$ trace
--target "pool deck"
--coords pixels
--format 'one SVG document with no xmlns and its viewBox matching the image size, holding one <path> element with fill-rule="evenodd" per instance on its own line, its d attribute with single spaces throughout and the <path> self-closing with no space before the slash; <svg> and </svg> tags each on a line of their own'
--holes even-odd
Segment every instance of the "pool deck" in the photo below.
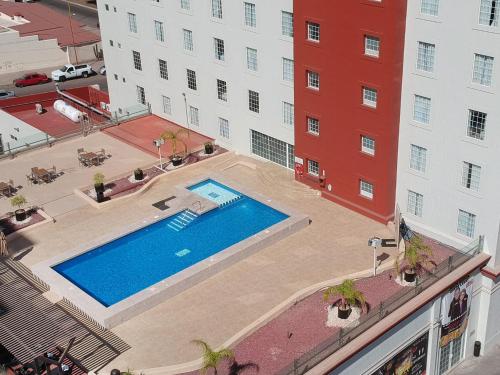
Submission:
<svg viewBox="0 0 500 375">
<path fill-rule="evenodd" d="M 193 339 L 202 338 L 215 347 L 222 344 L 298 291 L 324 281 L 372 268 L 372 249 L 367 246 L 367 239 L 375 235 L 384 238 L 392 238 L 390 230 L 385 226 L 319 197 L 317 192 L 295 181 L 292 172 L 271 163 L 228 153 L 168 174 L 142 195 L 99 210 L 89 206 L 79 206 L 61 216 L 56 223 L 33 229 L 9 245 L 18 249 L 30 243 L 35 247 L 23 256 L 21 261 L 29 266 L 59 255 L 79 244 L 87 244 L 93 240 L 158 214 L 158 209 L 151 204 L 176 194 L 176 186 L 211 176 L 220 176 L 228 184 L 244 188 L 310 217 L 312 224 L 269 246 L 145 312 L 115 327 L 112 331 L 133 347 L 106 366 L 101 373 L 108 373 L 111 368 L 145 369 L 179 364 L 199 359 L 199 349 L 190 343 Z M 396 247 L 386 247 L 379 250 L 385 263 L 391 263 L 396 251 Z"/>
</svg>

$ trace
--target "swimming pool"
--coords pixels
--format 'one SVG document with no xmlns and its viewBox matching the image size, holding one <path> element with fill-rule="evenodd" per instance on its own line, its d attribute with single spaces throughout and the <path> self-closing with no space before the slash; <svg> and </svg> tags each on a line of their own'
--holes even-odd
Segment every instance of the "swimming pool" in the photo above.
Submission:
<svg viewBox="0 0 500 375">
<path fill-rule="evenodd" d="M 290 216 L 279 211 L 226 186 L 209 179 L 187 188 L 193 192 L 216 203 L 220 206 L 199 216 L 191 210 L 185 210 L 70 259 L 53 266 L 52 269 L 65 278 L 106 307 L 111 306 L 214 255 L 221 251 L 286 219 Z"/>
</svg>

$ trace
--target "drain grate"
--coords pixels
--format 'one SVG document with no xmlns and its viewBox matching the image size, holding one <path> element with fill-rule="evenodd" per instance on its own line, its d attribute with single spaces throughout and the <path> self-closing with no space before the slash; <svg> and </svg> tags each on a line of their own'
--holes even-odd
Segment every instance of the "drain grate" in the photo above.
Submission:
<svg viewBox="0 0 500 375">
<path fill-rule="evenodd" d="M 167 202 L 176 198 L 176 196 L 172 196 L 165 199 L 152 204 L 152 206 L 162 211 L 166 210 L 167 209 L 171 207 L 169 206 L 168 206 Z"/>
<path fill-rule="evenodd" d="M 191 251 L 188 249 L 184 249 L 182 250 L 177 252 L 174 254 L 178 257 L 182 257 L 188 255 Z"/>
</svg>

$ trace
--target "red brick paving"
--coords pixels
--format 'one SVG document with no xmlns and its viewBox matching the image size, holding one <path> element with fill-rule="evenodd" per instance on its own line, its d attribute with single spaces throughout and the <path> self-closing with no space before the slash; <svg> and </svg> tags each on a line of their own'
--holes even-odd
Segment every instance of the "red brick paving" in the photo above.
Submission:
<svg viewBox="0 0 500 375">
<path fill-rule="evenodd" d="M 175 131 L 184 128 L 179 125 L 154 115 L 150 115 L 129 121 L 116 126 L 105 129 L 104 132 L 126 143 L 155 156 L 158 156 L 157 148 L 153 145 L 153 139 L 158 139 L 163 132 L 167 130 Z M 196 150 L 202 148 L 205 142 L 214 141 L 210 138 L 191 130 L 189 137 L 183 134 L 182 139 L 187 145 L 188 150 Z M 161 148 L 163 157 L 172 155 L 172 149 L 170 143 L 166 142 Z M 185 148 L 178 142 L 177 148 L 177 152 L 182 152 Z"/>
<path fill-rule="evenodd" d="M 336 335 L 340 329 L 326 327 L 327 311 L 327 303 L 323 301 L 321 291 L 315 293 L 296 304 L 243 340 L 233 348 L 238 363 L 254 362 L 260 367 L 259 374 L 271 375 L 276 373 L 290 364 L 304 353 L 308 352 L 325 340 Z M 392 296 L 403 288 L 393 280 L 393 270 L 389 270 L 375 277 L 370 277 L 356 281 L 356 285 L 365 295 L 369 306 L 375 307 Z M 454 253 L 454 249 L 424 237 L 425 242 L 432 246 L 434 254 L 433 258 L 438 264 Z M 218 374 L 225 375 L 229 374 L 227 366 L 221 365 Z M 250 369 L 243 374 L 251 375 L 256 374 L 256 370 Z M 194 371 L 183 375 L 197 375 L 200 371 Z"/>
</svg>

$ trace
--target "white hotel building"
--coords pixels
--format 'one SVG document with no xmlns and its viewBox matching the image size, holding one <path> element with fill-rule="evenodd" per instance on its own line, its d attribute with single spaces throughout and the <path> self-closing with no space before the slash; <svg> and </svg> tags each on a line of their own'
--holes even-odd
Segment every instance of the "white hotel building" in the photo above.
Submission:
<svg viewBox="0 0 500 375">
<path fill-rule="evenodd" d="M 293 107 L 293 27 L 292 0 L 254 1 L 218 1 L 214 2 L 195 0 L 157 0 L 153 1 L 121 0 L 99 1 L 99 14 L 108 74 L 108 81 L 112 110 L 118 112 L 137 104 L 136 93 L 139 101 L 150 103 L 153 114 L 184 125 L 188 116 L 190 129 L 216 139 L 219 144 L 245 154 L 250 154 L 252 145 L 254 153 L 293 169 L 294 112 Z"/>
</svg>

